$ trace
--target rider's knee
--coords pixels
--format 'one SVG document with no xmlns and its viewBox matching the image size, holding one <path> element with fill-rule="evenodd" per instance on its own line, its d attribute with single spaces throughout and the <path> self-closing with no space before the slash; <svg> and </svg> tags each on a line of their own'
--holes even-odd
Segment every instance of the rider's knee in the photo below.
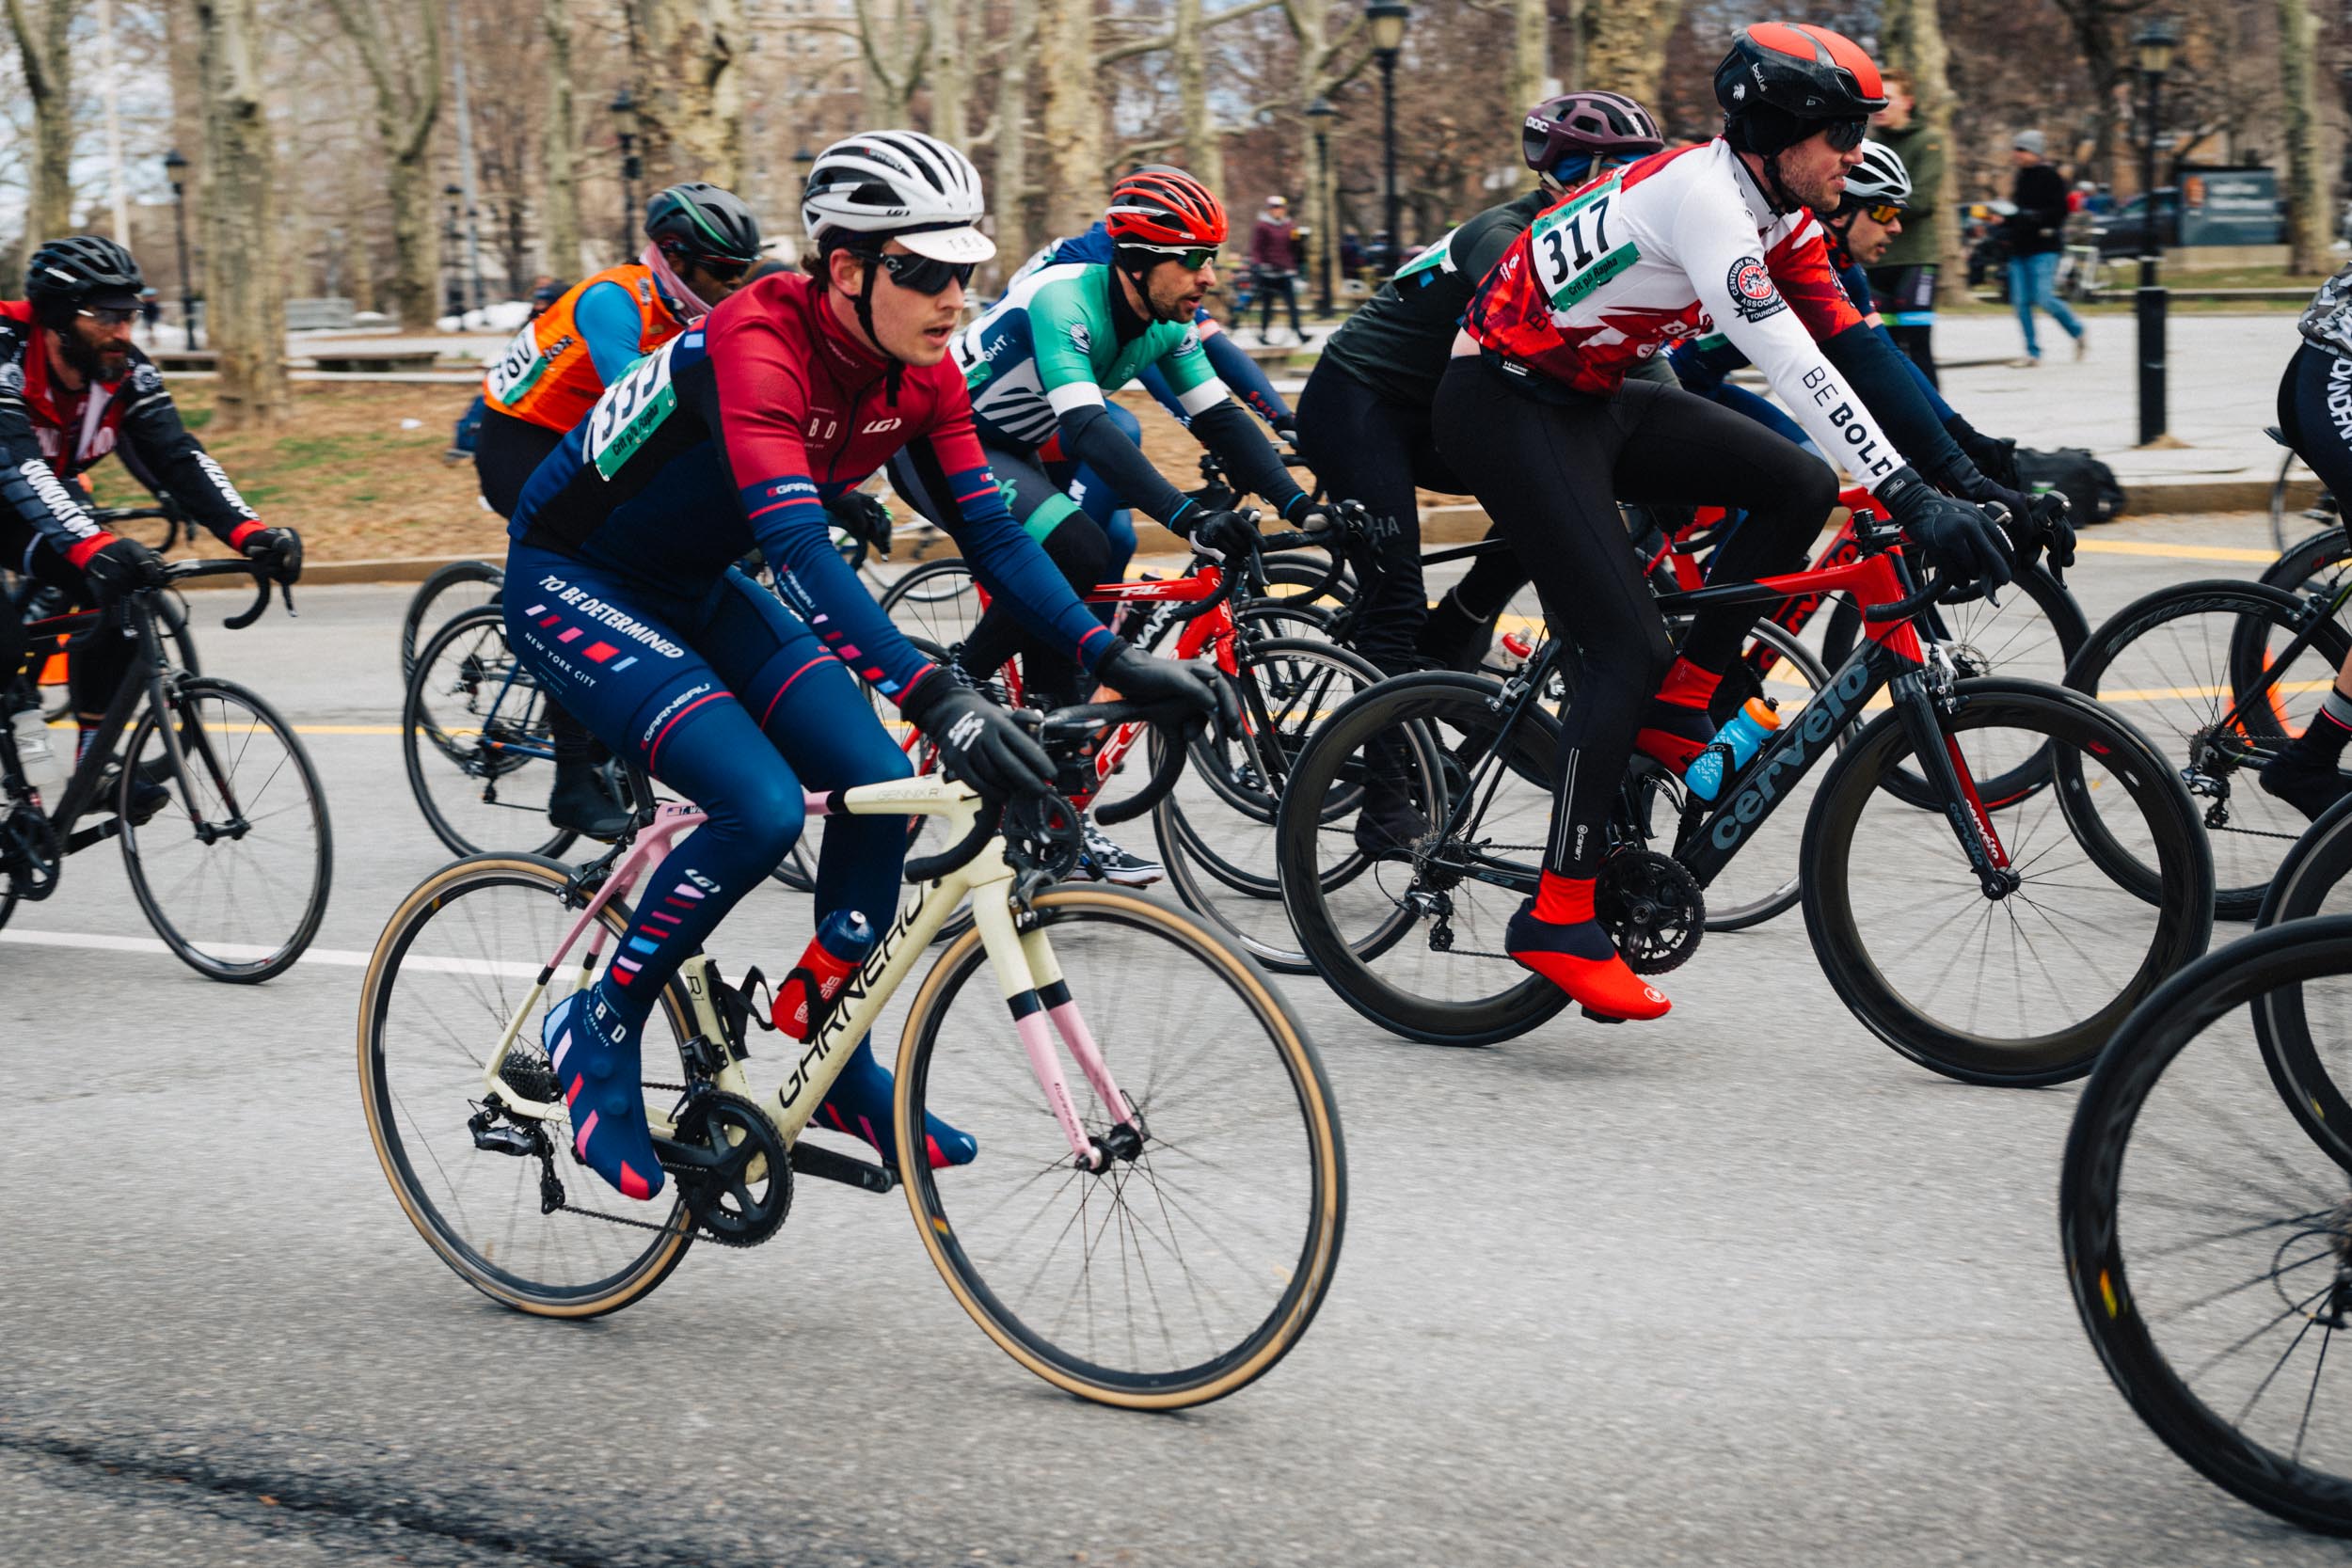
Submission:
<svg viewBox="0 0 2352 1568">
<path fill-rule="evenodd" d="M 759 768 L 724 805 L 728 834 L 739 842 L 747 858 L 765 873 L 780 863 L 801 837 L 806 818 L 803 795 L 788 768 Z"/>
</svg>

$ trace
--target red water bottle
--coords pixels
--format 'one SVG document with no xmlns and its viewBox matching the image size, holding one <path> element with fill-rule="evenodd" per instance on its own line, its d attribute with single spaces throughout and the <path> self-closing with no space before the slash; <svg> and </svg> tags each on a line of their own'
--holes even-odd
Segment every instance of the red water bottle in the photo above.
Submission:
<svg viewBox="0 0 2352 1568">
<path fill-rule="evenodd" d="M 827 916 L 777 991 L 771 1014 L 774 1027 L 793 1038 L 805 1040 L 822 1022 L 849 977 L 856 971 L 875 945 L 875 932 L 864 915 L 857 911 L 841 911 Z"/>
</svg>

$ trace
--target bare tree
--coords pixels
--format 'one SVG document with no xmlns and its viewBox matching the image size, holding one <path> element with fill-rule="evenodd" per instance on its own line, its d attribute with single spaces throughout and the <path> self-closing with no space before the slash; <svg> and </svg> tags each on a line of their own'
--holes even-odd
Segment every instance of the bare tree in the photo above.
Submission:
<svg viewBox="0 0 2352 1568">
<path fill-rule="evenodd" d="M 1953 96 L 1948 76 L 1948 55 L 1936 0 L 1883 0 L 1879 38 L 1884 58 L 1909 77 L 1914 99 L 1914 115 L 1934 144 L 1948 149 L 1952 144 Z M 1965 264 L 1949 191 L 1922 192 L 1904 221 L 1932 230 L 1940 261 L 1938 289 L 1952 302 L 1965 298 Z"/>
<path fill-rule="evenodd" d="M 1177 79 L 1187 170 L 1222 199 L 1226 197 L 1223 150 L 1209 98 L 1200 0 L 1175 0 L 1171 44 L 1173 63 Z"/>
<path fill-rule="evenodd" d="M 932 133 L 956 147 L 963 147 L 969 135 L 967 91 L 971 68 L 971 41 L 966 33 L 967 15 L 963 0 L 931 0 L 927 11 L 930 50 L 926 73 L 932 96 Z"/>
<path fill-rule="evenodd" d="M 24 89 L 32 109 L 34 154 L 31 172 L 31 201 L 26 215 L 26 251 L 44 239 L 71 232 L 73 223 L 71 165 L 73 148 L 72 59 L 68 37 L 79 0 L 45 0 L 38 31 L 19 0 L 6 0 L 7 16 L 18 49 Z"/>
<path fill-rule="evenodd" d="M 1681 0 L 1584 0 L 1577 11 L 1579 44 L 1575 80 L 1580 87 L 1619 92 L 1647 104 L 1655 97 L 1665 57 L 1664 43 L 1680 17 Z"/>
<path fill-rule="evenodd" d="M 2306 0 L 2278 0 L 2282 119 L 2287 156 L 2289 270 L 2296 273 L 2320 273 L 2331 270 L 2328 261 L 2328 228 L 2325 179 L 2320 164 L 2314 84 L 2318 26 Z"/>
<path fill-rule="evenodd" d="M 279 206 L 274 151 L 268 120 L 264 42 L 256 0 L 194 0 L 206 96 L 206 154 L 213 175 L 203 215 L 207 250 L 215 261 L 209 281 L 206 319 L 209 344 L 219 356 L 215 428 L 230 430 L 276 424 L 289 413 L 285 368 L 285 310 L 278 248 Z"/>
<path fill-rule="evenodd" d="M 1547 0 L 1511 0 L 1512 46 L 1509 103 L 1521 112 L 1536 103 L 1551 75 L 1549 65 L 1549 20 Z"/>
<path fill-rule="evenodd" d="M 704 180 L 732 189 L 739 184 L 743 173 L 744 122 L 742 71 L 737 53 L 746 35 L 741 0 L 625 0 L 633 80 L 637 85 L 639 128 L 650 178 L 662 182 Z"/>
<path fill-rule="evenodd" d="M 581 264 L 580 204 L 575 159 L 578 133 L 575 109 L 571 32 L 565 0 L 542 0 L 541 24 L 548 50 L 547 71 L 548 95 L 543 135 L 543 175 L 540 223 L 544 264 L 553 275 L 568 280 Z"/>
<path fill-rule="evenodd" d="M 2117 135 L 2122 118 L 2118 105 L 2127 103 L 2130 70 L 2123 56 L 2120 36 L 2125 20 L 2145 8 L 2151 0 L 2055 0 L 2074 32 L 2078 52 L 2092 87 L 2091 164 L 2110 184 L 2117 180 L 2120 151 Z"/>
<path fill-rule="evenodd" d="M 1038 35 L 1036 0 L 1010 0 L 1008 28 L 998 75 L 994 120 L 990 132 L 993 153 L 992 210 L 994 215 L 1000 258 L 1009 259 L 1008 272 L 1028 255 L 1034 245 L 1029 206 L 1030 195 L 1026 149 L 1029 89 L 1035 73 L 1031 69 Z"/>
<path fill-rule="evenodd" d="M 1098 92 L 1093 0 L 1049 0 L 1039 28 L 1036 72 L 1042 82 L 1043 101 L 1041 119 L 1046 155 L 1045 222 L 1048 234 L 1078 234 L 1094 221 L 1104 198 L 1104 117 Z"/>
<path fill-rule="evenodd" d="M 435 7 L 426 0 L 327 0 L 337 21 L 356 49 L 374 96 L 376 134 L 386 161 L 395 254 L 392 298 L 401 326 L 413 331 L 433 329 L 439 311 L 437 283 L 440 261 L 432 206 L 431 136 L 439 114 L 442 68 L 441 39 Z"/>
</svg>

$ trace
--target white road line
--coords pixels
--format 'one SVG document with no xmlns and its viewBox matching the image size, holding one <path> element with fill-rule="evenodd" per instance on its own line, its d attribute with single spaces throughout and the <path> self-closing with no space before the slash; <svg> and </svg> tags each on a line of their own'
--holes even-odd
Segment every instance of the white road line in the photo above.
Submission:
<svg viewBox="0 0 2352 1568">
<path fill-rule="evenodd" d="M 158 939 L 92 933 L 0 929 L 0 944 L 67 948 L 173 957 L 169 948 Z M 436 958 L 411 953 L 400 961 L 403 971 L 496 975 L 532 979 L 539 974 L 536 966 L 461 958 Z M 364 968 L 372 961 L 372 952 L 313 947 L 307 949 L 297 964 Z M 266 958 L 276 949 L 255 944 L 221 943 L 207 945 L 206 952 L 232 961 Z"/>
</svg>

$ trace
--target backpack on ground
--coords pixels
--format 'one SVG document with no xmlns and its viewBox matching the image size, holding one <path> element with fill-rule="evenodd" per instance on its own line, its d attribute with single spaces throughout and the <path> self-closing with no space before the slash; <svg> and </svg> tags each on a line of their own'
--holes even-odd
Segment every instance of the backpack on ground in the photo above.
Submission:
<svg viewBox="0 0 2352 1568">
<path fill-rule="evenodd" d="M 2019 470 L 2029 490 L 2056 490 L 2068 499 L 2072 521 L 2076 527 L 2109 521 L 2122 511 L 2126 499 L 2110 467 L 2083 448 L 2063 448 L 2046 452 L 2021 448 L 2016 454 Z"/>
</svg>

